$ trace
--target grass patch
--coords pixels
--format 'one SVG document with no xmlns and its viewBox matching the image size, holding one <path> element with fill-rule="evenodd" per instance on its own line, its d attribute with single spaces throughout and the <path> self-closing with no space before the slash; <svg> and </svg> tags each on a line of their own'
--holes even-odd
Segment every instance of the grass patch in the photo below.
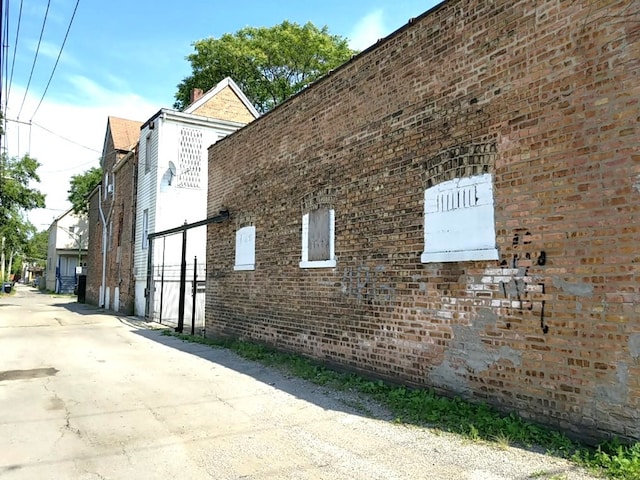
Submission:
<svg viewBox="0 0 640 480">
<path fill-rule="evenodd" d="M 485 404 L 471 403 L 461 399 L 444 397 L 429 389 L 417 389 L 389 384 L 381 380 L 372 380 L 353 373 L 338 372 L 300 355 L 278 351 L 270 347 L 241 340 L 208 338 L 176 333 L 170 330 L 163 330 L 163 335 L 176 337 L 186 341 L 230 349 L 244 358 L 277 368 L 291 375 L 322 385 L 341 390 L 348 390 L 369 395 L 392 412 L 397 422 L 416 424 L 462 435 L 468 439 L 495 442 L 502 448 L 507 448 L 511 445 L 530 447 L 536 446 L 544 448 L 548 453 L 569 459 L 613 479 L 624 480 L 640 480 L 640 443 L 625 445 L 615 441 L 605 442 L 594 448 L 571 440 L 563 433 L 534 424 L 513 413 L 506 415 Z"/>
</svg>

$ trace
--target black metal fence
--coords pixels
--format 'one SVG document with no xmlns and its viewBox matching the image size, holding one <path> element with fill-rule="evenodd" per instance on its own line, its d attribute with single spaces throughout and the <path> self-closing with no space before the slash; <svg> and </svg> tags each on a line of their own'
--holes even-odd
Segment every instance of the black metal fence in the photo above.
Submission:
<svg viewBox="0 0 640 480">
<path fill-rule="evenodd" d="M 204 258 L 193 257 L 193 263 L 187 263 L 188 232 L 194 229 L 205 228 L 201 241 L 206 243 L 206 225 L 227 221 L 230 217 L 228 210 L 222 210 L 216 216 L 197 222 L 154 233 L 148 235 L 149 244 L 147 266 L 146 317 L 160 323 L 175 326 L 176 331 L 183 332 L 185 325 L 190 326 L 191 334 L 204 332 L 205 316 L 205 297 L 206 263 Z M 175 249 L 179 246 L 181 250 L 180 264 L 176 264 Z"/>
<path fill-rule="evenodd" d="M 154 321 L 177 328 L 179 324 L 179 313 L 181 269 L 181 265 L 158 264 L 153 266 L 152 284 L 153 302 L 149 317 Z M 186 265 L 185 293 L 184 302 L 184 317 L 183 321 L 186 328 L 191 328 L 192 333 L 203 333 L 204 327 L 205 290 L 206 269 L 204 262 L 200 263 L 195 257 L 192 262 Z"/>
</svg>

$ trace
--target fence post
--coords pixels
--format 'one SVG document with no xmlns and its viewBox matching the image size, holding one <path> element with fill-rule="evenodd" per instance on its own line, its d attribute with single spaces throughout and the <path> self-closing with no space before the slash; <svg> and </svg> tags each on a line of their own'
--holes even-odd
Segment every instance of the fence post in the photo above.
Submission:
<svg viewBox="0 0 640 480">
<path fill-rule="evenodd" d="M 194 258 L 194 271 L 192 287 L 192 318 L 191 331 L 191 335 L 195 335 L 195 324 L 196 306 L 197 278 L 197 255 Z"/>
<path fill-rule="evenodd" d="M 178 320 L 178 324 L 175 331 L 181 333 L 183 332 L 184 324 L 184 317 L 186 285 L 186 257 L 187 235 L 186 227 L 182 232 L 182 252 L 181 259 L 180 280 Z M 187 225 L 186 220 L 184 225 Z"/>
</svg>

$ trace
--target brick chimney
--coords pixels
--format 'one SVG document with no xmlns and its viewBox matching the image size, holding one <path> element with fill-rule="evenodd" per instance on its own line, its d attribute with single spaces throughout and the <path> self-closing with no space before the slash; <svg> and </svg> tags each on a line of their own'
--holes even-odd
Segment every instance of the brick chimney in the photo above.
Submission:
<svg viewBox="0 0 640 480">
<path fill-rule="evenodd" d="M 190 103 L 192 104 L 203 96 L 203 90 L 199 88 L 194 88 L 191 92 L 191 99 Z"/>
</svg>

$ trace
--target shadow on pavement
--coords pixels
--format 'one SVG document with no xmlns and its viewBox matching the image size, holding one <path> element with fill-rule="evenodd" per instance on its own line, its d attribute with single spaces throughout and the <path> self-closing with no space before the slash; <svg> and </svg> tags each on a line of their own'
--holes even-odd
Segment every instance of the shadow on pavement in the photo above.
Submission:
<svg viewBox="0 0 640 480">
<path fill-rule="evenodd" d="M 298 378 L 281 371 L 275 367 L 266 366 L 255 361 L 244 359 L 229 349 L 184 341 L 178 338 L 161 334 L 167 328 L 156 323 L 149 322 L 131 317 L 119 318 L 122 323 L 134 327 L 133 333 L 166 346 L 198 357 L 248 376 L 262 383 L 273 387 L 305 401 L 312 403 L 324 409 L 343 412 L 360 416 L 388 421 L 393 420 L 392 414 L 385 408 L 366 396 L 355 392 L 336 390 L 329 387 L 316 385 L 306 380 Z"/>
<path fill-rule="evenodd" d="M 115 313 L 93 305 L 79 303 L 72 301 L 66 302 L 53 303 L 53 306 L 63 308 L 75 313 L 82 315 L 106 315 L 115 316 Z"/>
</svg>

